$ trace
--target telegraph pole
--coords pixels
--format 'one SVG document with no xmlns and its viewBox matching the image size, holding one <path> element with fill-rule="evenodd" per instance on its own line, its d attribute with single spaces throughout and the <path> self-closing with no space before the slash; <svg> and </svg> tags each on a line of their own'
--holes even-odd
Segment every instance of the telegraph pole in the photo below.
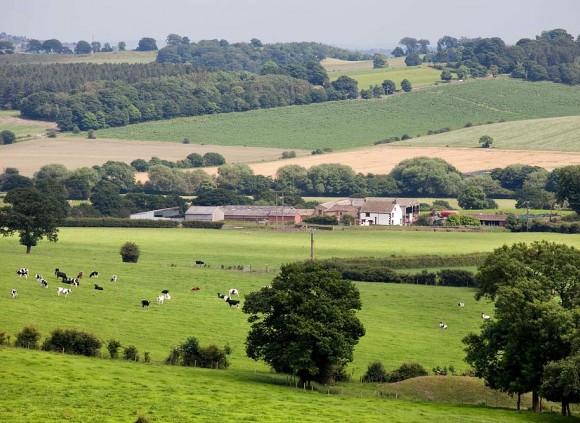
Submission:
<svg viewBox="0 0 580 423">
<path fill-rule="evenodd" d="M 529 218 L 530 210 L 530 202 L 528 201 L 526 201 L 527 212 L 526 219 L 526 231 L 529 232 L 530 222 Z"/>
<path fill-rule="evenodd" d="M 313 261 L 314 259 L 314 233 L 315 229 L 314 228 L 310 228 L 310 260 Z"/>
</svg>

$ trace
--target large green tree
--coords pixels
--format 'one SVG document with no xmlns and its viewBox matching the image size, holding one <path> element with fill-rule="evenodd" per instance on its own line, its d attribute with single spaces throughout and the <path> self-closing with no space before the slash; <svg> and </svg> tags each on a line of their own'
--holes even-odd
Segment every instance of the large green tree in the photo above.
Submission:
<svg viewBox="0 0 580 423">
<path fill-rule="evenodd" d="M 565 359 L 550 363 L 545 367 L 544 371 L 543 380 L 540 392 L 545 398 L 551 401 L 561 401 L 561 412 L 563 416 L 571 416 L 570 403 L 580 403 L 580 354 L 577 353 Z"/>
<path fill-rule="evenodd" d="M 12 131 L 8 130 L 4 130 L 0 132 L 0 144 L 4 144 L 6 145 L 14 143 L 16 139 L 16 135 Z"/>
<path fill-rule="evenodd" d="M 580 165 L 573 166 L 566 166 L 553 171 L 555 180 L 557 200 L 561 203 L 567 201 L 571 209 L 580 215 Z"/>
<path fill-rule="evenodd" d="M 154 51 L 158 50 L 157 43 L 156 45 L 156 40 L 153 38 L 148 37 L 144 37 L 139 40 L 138 45 L 138 46 L 135 51 Z"/>
<path fill-rule="evenodd" d="M 398 186 L 402 193 L 408 195 L 445 196 L 452 196 L 457 195 L 463 183 L 461 174 L 455 167 L 440 158 L 416 157 L 416 158 L 404 160 L 395 166 L 390 174 L 396 181 Z"/>
<path fill-rule="evenodd" d="M 483 188 L 478 186 L 471 185 L 465 188 L 458 196 L 458 202 L 459 206 L 463 209 L 471 210 L 482 209 L 497 208 L 497 204 L 492 199 L 488 199 Z"/>
<path fill-rule="evenodd" d="M 484 298 L 495 301 L 495 311 L 493 320 L 485 323 L 480 334 L 471 334 L 463 340 L 466 344 L 467 360 L 490 387 L 519 395 L 531 391 L 533 395 L 533 410 L 539 411 L 539 390 L 543 379 L 544 366 L 550 362 L 566 358 L 571 352 L 570 338 L 576 329 L 577 322 L 574 317 L 580 304 L 580 251 L 566 245 L 543 241 L 530 244 L 520 243 L 495 249 L 485 260 L 476 277 L 478 284 L 477 299 Z"/>
<path fill-rule="evenodd" d="M 330 383 L 344 370 L 347 363 L 352 361 L 354 347 L 365 333 L 364 327 L 354 313 L 361 308 L 360 293 L 353 283 L 342 279 L 339 272 L 332 270 L 326 270 L 316 262 L 291 263 L 281 267 L 280 273 L 273 281 L 271 286 L 249 294 L 244 302 L 243 311 L 250 315 L 249 320 L 251 327 L 246 342 L 246 351 L 249 357 L 255 360 L 263 360 L 277 372 L 297 374 L 301 387 L 315 380 L 322 383 Z"/>
<path fill-rule="evenodd" d="M 90 45 L 87 41 L 81 40 L 76 45 L 74 49 L 75 54 L 90 54 L 92 51 L 91 43 Z"/>
<path fill-rule="evenodd" d="M 19 233 L 20 244 L 26 246 L 26 254 L 30 253 L 32 247 L 37 245 L 38 241 L 46 237 L 47 240 L 54 242 L 58 241 L 58 225 L 64 217 L 61 205 L 49 195 L 43 193 L 36 188 L 32 187 L 26 188 L 17 188 L 7 193 L 4 202 L 9 205 L 0 208 L 0 233 L 4 236 L 10 236 L 16 233 Z"/>
</svg>

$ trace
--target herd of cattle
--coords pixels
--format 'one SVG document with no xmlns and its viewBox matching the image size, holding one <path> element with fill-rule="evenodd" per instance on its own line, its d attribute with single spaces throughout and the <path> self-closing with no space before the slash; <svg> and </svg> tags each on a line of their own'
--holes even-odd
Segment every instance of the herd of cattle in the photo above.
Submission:
<svg viewBox="0 0 580 423">
<path fill-rule="evenodd" d="M 484 320 L 488 322 L 491 318 L 491 316 L 484 313 L 481 313 L 480 317 Z M 439 322 L 439 328 L 442 329 L 447 329 L 448 327 L 448 325 L 442 322 Z M 461 301 L 457 303 L 458 307 L 463 308 L 465 307 L 465 303 Z"/>
<path fill-rule="evenodd" d="M 54 273 L 56 278 L 61 279 L 62 284 L 69 284 L 72 286 L 80 286 L 80 281 L 84 276 L 84 272 L 79 272 L 76 278 L 69 278 L 66 273 L 62 272 L 59 268 L 56 268 Z M 230 307 L 235 306 L 239 309 L 240 300 L 235 300 L 231 297 L 236 295 L 239 299 L 239 291 L 234 288 L 229 290 L 228 295 L 218 293 L 218 298 L 223 299 Z M 156 300 L 157 304 L 164 304 L 165 301 L 172 299 L 168 290 L 164 288 Z M 43 288 L 48 288 L 48 281 L 44 278 L 42 274 L 35 274 L 35 278 Z M 57 297 L 62 294 L 66 297 L 72 292 L 72 288 L 64 288 L 59 286 L 57 289 Z M 16 273 L 19 277 L 27 279 L 29 274 L 28 268 L 19 268 Z M 152 302 L 147 299 L 141 299 L 141 308 L 148 308 Z M 99 272 L 93 271 L 89 274 L 89 278 L 99 279 Z M 15 287 L 11 291 L 11 297 L 14 299 L 19 295 Z M 94 290 L 104 291 L 103 287 L 96 283 L 94 283 Z M 114 273 L 109 281 L 113 282 L 117 282 L 118 278 Z M 193 287 L 190 291 L 200 291 L 200 287 Z M 202 266 L 205 263 L 200 262 Z"/>
</svg>

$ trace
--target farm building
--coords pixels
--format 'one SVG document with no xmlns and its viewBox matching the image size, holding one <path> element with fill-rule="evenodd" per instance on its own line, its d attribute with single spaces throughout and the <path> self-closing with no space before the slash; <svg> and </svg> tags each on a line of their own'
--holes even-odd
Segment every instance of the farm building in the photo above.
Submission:
<svg viewBox="0 0 580 423">
<path fill-rule="evenodd" d="M 210 222 L 223 221 L 224 219 L 224 212 L 220 207 L 216 206 L 192 206 L 187 209 L 184 216 L 184 220 L 189 221 L 212 221 Z"/>
<path fill-rule="evenodd" d="M 418 200 L 406 198 L 393 198 L 369 197 L 367 198 L 351 198 L 328 202 L 318 205 L 315 209 L 314 214 L 318 216 L 336 216 L 339 222 L 347 215 L 354 216 L 359 225 L 367 225 L 371 224 L 384 225 L 410 225 L 418 218 L 420 209 Z"/>
<path fill-rule="evenodd" d="M 508 215 L 504 214 L 483 214 L 478 214 L 470 215 L 479 220 L 482 226 L 496 226 L 505 227 L 507 223 Z"/>
<path fill-rule="evenodd" d="M 360 209 L 358 215 L 359 224 L 362 226 L 377 225 L 384 225 L 389 226 L 394 225 L 403 226 L 403 213 L 400 205 L 396 202 L 369 200 L 367 200 Z"/>
<path fill-rule="evenodd" d="M 276 206 L 260 206 L 238 205 L 229 205 L 227 206 L 220 206 L 223 211 L 225 220 L 232 220 L 251 221 L 263 223 L 300 223 L 302 220 L 301 216 L 296 209 L 292 207 Z"/>
<path fill-rule="evenodd" d="M 178 219 L 180 218 L 180 212 L 179 207 L 172 207 L 163 209 L 153 210 L 132 214 L 130 216 L 131 219 L 161 220 Z"/>
</svg>

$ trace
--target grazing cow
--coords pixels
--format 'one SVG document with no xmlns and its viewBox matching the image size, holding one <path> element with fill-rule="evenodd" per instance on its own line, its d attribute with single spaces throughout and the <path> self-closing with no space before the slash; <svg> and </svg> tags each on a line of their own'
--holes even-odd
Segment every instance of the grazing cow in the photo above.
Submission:
<svg viewBox="0 0 580 423">
<path fill-rule="evenodd" d="M 82 271 L 80 271 L 77 276 L 77 279 L 82 279 L 84 275 L 84 272 Z"/>
<path fill-rule="evenodd" d="M 75 278 L 63 278 L 62 281 L 64 283 L 70 284 L 75 286 L 79 286 L 80 285 L 79 281 Z"/>
<path fill-rule="evenodd" d="M 14 300 L 18 295 L 17 291 L 16 289 L 12 289 L 11 291 L 11 295 Z"/>
<path fill-rule="evenodd" d="M 459 307 L 463 308 L 465 306 L 464 302 L 459 302 L 458 305 Z"/>
<path fill-rule="evenodd" d="M 63 283 L 65 279 L 69 279 L 68 278 L 66 274 L 66 273 L 60 271 L 59 268 L 56 268 L 55 271 L 55 275 L 58 279 L 59 278 L 63 279 Z"/>
<path fill-rule="evenodd" d="M 73 291 L 70 289 L 59 287 L 57 287 L 57 294 L 59 297 L 61 293 L 65 295 L 65 297 L 70 293 Z"/>
<path fill-rule="evenodd" d="M 115 275 L 112 275 L 111 280 L 111 282 L 116 282 L 117 280 L 117 275 L 113 274 Z"/>
<path fill-rule="evenodd" d="M 442 322 L 439 323 L 439 328 L 442 329 L 447 329 L 448 326 Z"/>
<path fill-rule="evenodd" d="M 99 277 L 99 273 L 96 271 L 92 271 L 89 276 L 91 278 L 97 278 Z"/>
<path fill-rule="evenodd" d="M 200 288 L 198 287 L 193 287 L 192 286 L 191 291 L 200 291 Z"/>
<path fill-rule="evenodd" d="M 157 298 L 157 304 L 163 304 L 164 302 L 165 296 L 163 295 L 159 295 Z"/>
<path fill-rule="evenodd" d="M 227 303 L 229 304 L 230 308 L 234 305 L 238 308 L 239 308 L 240 300 L 234 300 L 227 296 L 224 297 L 224 298 Z"/>
<path fill-rule="evenodd" d="M 195 261 L 196 266 L 201 266 L 205 265 L 204 261 L 198 260 Z"/>
<path fill-rule="evenodd" d="M 225 294 L 217 293 L 218 298 L 222 299 L 226 298 L 226 295 Z"/>
<path fill-rule="evenodd" d="M 40 281 L 40 280 L 44 279 L 42 275 L 43 274 L 35 274 L 35 278 Z"/>
<path fill-rule="evenodd" d="M 145 299 L 142 299 L 141 304 L 142 304 L 142 308 L 148 308 L 150 304 L 150 301 Z"/>
<path fill-rule="evenodd" d="M 19 268 L 16 273 L 18 274 L 19 278 L 23 277 L 24 275 L 25 279 L 27 279 L 29 272 L 27 268 Z"/>
<path fill-rule="evenodd" d="M 48 288 L 48 282 L 46 280 L 42 279 L 41 278 L 39 282 L 42 287 L 47 288 Z"/>
<path fill-rule="evenodd" d="M 104 288 L 98 285 L 99 284 L 94 284 L 94 288 L 97 290 L 103 290 Z"/>
<path fill-rule="evenodd" d="M 491 318 L 492 317 L 484 313 L 482 313 L 481 316 L 482 319 L 486 320 L 490 320 Z"/>
<path fill-rule="evenodd" d="M 229 291 L 229 295 L 230 297 L 234 295 L 238 296 L 239 298 L 239 291 L 236 289 L 230 289 Z"/>
</svg>

